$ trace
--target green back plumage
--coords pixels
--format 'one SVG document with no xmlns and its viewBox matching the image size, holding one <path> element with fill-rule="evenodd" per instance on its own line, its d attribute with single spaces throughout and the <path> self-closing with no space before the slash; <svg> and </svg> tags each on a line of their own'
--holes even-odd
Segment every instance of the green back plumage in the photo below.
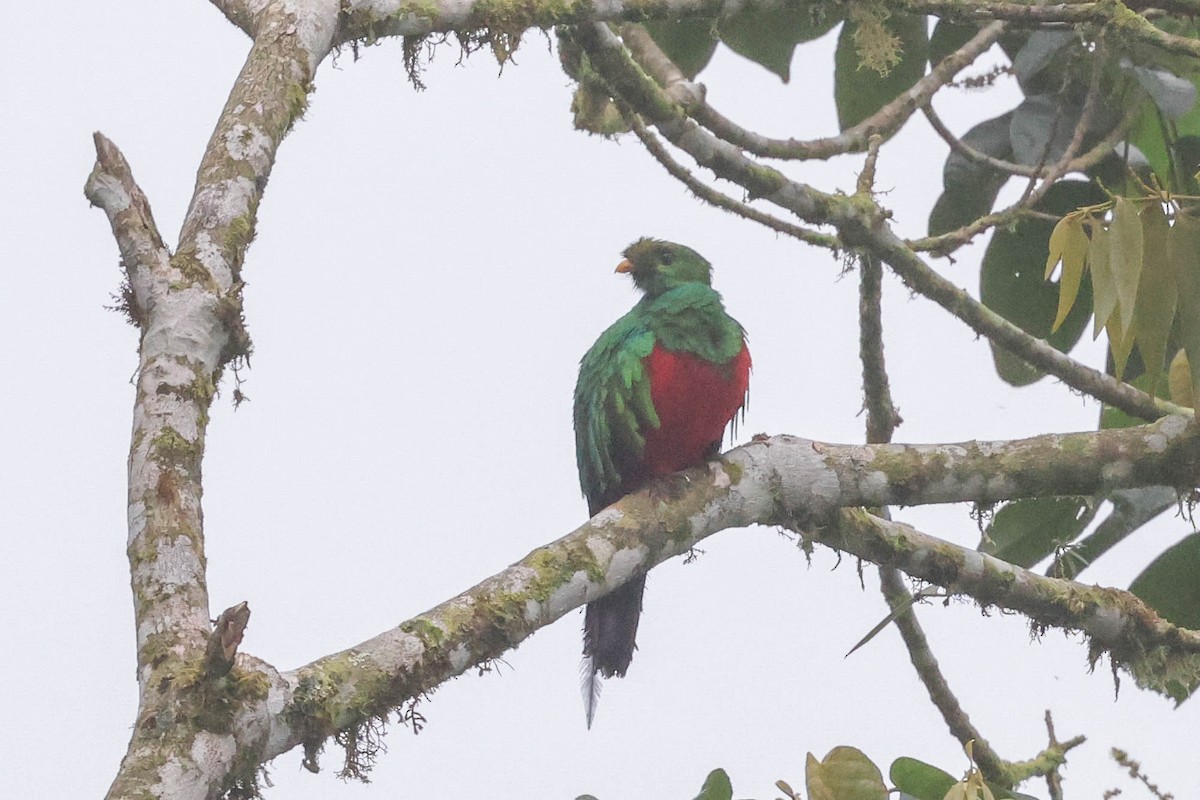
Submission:
<svg viewBox="0 0 1200 800">
<path fill-rule="evenodd" d="M 707 261 L 687 247 L 645 238 L 624 251 L 628 262 L 618 269 L 628 272 L 645 295 L 630 311 L 605 330 L 582 359 L 574 399 L 574 419 L 577 461 L 582 489 L 594 514 L 624 494 L 631 482 L 638 480 L 645 440 L 642 432 L 660 425 L 651 397 L 651 386 L 642 361 L 658 344 L 668 350 L 692 354 L 715 364 L 727 363 L 741 352 L 745 335 L 740 325 L 726 314 L 719 295 L 710 285 L 711 268 Z"/>
</svg>

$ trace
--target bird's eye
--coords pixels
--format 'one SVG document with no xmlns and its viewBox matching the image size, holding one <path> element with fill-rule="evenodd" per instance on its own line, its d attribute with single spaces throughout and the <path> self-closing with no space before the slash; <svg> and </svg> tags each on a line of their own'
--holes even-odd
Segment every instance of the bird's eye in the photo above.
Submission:
<svg viewBox="0 0 1200 800">
<path fill-rule="evenodd" d="M 660 263 L 665 266 L 670 265 L 673 261 L 673 254 L 669 251 L 664 251 L 660 253 Z"/>
</svg>

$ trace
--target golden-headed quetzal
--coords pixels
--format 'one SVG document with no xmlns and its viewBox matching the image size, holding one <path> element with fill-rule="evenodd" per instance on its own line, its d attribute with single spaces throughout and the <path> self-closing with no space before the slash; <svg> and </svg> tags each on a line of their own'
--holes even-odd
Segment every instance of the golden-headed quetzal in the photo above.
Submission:
<svg viewBox="0 0 1200 800">
<path fill-rule="evenodd" d="M 616 271 L 630 275 L 645 297 L 604 332 L 583 357 L 574 396 L 574 422 L 580 483 L 592 515 L 657 478 L 701 463 L 718 452 L 725 428 L 745 403 L 751 362 L 742 326 L 726 313 L 720 296 L 711 286 L 711 264 L 696 252 L 679 244 L 644 238 L 628 246 Z M 646 578 L 642 574 L 601 599 L 587 605 L 584 627 L 583 691 L 589 728 L 595 711 L 601 677 L 624 676 L 632 659 Z"/>
</svg>

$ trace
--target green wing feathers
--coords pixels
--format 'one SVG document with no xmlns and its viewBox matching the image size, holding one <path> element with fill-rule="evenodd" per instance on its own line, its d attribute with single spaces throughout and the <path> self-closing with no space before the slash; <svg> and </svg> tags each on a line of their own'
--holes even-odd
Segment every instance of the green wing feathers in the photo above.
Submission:
<svg viewBox="0 0 1200 800">
<path fill-rule="evenodd" d="M 640 461 L 645 443 L 642 431 L 649 427 L 658 428 L 659 420 L 652 401 L 650 383 L 642 361 L 653 350 L 656 339 L 631 312 L 604 332 L 582 360 L 574 400 L 574 423 L 576 435 L 576 451 L 581 487 L 588 500 L 591 513 L 595 513 L 620 496 L 622 484 L 632 478 Z"/>
</svg>

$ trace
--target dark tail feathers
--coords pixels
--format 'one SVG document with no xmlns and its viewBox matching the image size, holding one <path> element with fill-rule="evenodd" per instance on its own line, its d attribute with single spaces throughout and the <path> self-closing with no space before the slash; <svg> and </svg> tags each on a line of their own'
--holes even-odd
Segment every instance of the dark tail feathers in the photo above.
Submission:
<svg viewBox="0 0 1200 800">
<path fill-rule="evenodd" d="M 601 599 L 588 604 L 585 611 L 582 685 L 588 726 L 590 728 L 600 691 L 600 677 L 624 677 L 629 666 L 636 646 L 636 638 L 646 578 L 643 574 Z"/>
</svg>

